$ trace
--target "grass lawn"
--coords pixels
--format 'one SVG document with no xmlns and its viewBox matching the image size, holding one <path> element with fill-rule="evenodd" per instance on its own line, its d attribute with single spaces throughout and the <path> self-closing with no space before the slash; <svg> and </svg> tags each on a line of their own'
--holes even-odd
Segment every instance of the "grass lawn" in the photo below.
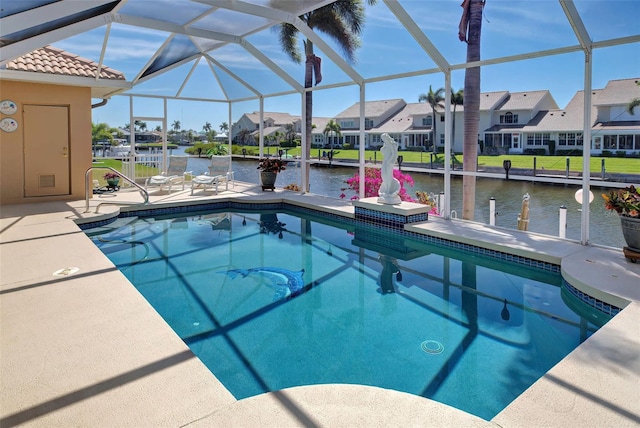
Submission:
<svg viewBox="0 0 640 428">
<path fill-rule="evenodd" d="M 109 170 L 100 168 L 101 167 L 111 167 L 120 172 L 122 172 L 122 161 L 115 159 L 100 158 L 98 163 L 96 163 L 92 166 L 95 168 L 92 172 L 94 180 L 98 180 L 101 186 L 106 185 L 106 181 L 103 177 Z M 157 168 L 136 164 L 136 177 L 147 177 L 159 174 L 159 169 Z"/>
<path fill-rule="evenodd" d="M 570 171 L 578 172 L 583 170 L 582 157 L 578 156 L 544 156 L 522 155 L 502 155 L 498 156 L 478 156 L 479 167 L 498 167 L 502 168 L 504 160 L 510 160 L 513 168 L 525 168 L 532 169 L 535 157 L 537 170 L 554 170 L 565 171 L 567 159 L 569 159 Z M 590 173 L 601 173 L 603 158 L 605 162 L 606 173 L 635 173 L 640 174 L 640 158 L 600 157 L 590 157 Z M 405 162 L 429 164 L 430 160 L 430 152 L 399 151 Z M 357 160 L 359 156 L 359 150 L 352 150 L 336 149 L 334 153 L 334 159 Z M 382 160 L 382 155 L 379 151 L 365 150 L 365 157 L 367 161 Z M 294 156 L 301 156 L 301 147 L 288 149 L 288 154 Z M 311 149 L 311 156 L 315 158 L 327 149 Z M 462 164 L 463 156 L 458 153 L 453 161 L 457 164 Z M 443 153 L 433 157 L 435 162 L 441 162 L 445 159 Z M 278 152 L 278 147 L 270 147 L 268 152 L 272 155 Z M 258 148 L 254 146 L 246 146 L 249 155 L 249 149 L 257 154 Z M 265 147 L 265 154 L 268 149 Z"/>
</svg>

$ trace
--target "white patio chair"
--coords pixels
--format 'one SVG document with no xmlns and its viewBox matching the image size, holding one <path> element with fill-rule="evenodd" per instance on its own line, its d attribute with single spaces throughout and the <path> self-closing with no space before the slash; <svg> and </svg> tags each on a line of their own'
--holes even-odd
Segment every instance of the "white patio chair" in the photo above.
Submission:
<svg viewBox="0 0 640 428">
<path fill-rule="evenodd" d="M 211 188 L 215 187 L 216 194 L 218 194 L 218 190 L 219 178 L 222 176 L 211 176 L 206 174 L 204 175 L 199 175 L 194 177 L 191 181 L 191 196 L 196 188 L 202 188 L 205 192 L 207 188 Z"/>
<path fill-rule="evenodd" d="M 211 156 L 211 163 L 208 168 L 209 168 L 209 177 L 218 177 L 218 182 L 225 182 L 225 190 L 228 190 L 229 182 L 230 180 L 232 182 L 232 186 L 235 187 L 234 174 L 232 170 L 232 157 L 227 155 L 228 156 Z"/>
<path fill-rule="evenodd" d="M 168 192 L 171 193 L 172 187 L 173 185 L 182 184 L 182 190 L 185 190 L 185 182 L 187 181 L 187 177 L 192 175 L 192 171 L 186 171 L 188 160 L 188 156 L 170 156 L 167 171 L 155 176 L 150 177 L 145 180 L 145 190 L 149 187 L 159 187 L 162 192 L 164 187 L 168 187 Z"/>
</svg>

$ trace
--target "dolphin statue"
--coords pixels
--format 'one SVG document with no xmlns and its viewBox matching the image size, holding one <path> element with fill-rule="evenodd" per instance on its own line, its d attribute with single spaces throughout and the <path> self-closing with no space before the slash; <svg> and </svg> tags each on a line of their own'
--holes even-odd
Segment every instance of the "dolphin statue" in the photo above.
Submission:
<svg viewBox="0 0 640 428">
<path fill-rule="evenodd" d="M 244 278 L 252 274 L 257 274 L 270 281 L 269 286 L 277 291 L 272 301 L 277 301 L 282 300 L 296 296 L 304 291 L 304 279 L 303 281 L 304 268 L 296 272 L 282 268 L 268 267 L 258 267 L 260 268 L 240 269 L 234 269 L 224 272 L 232 279 L 240 276 Z"/>
</svg>

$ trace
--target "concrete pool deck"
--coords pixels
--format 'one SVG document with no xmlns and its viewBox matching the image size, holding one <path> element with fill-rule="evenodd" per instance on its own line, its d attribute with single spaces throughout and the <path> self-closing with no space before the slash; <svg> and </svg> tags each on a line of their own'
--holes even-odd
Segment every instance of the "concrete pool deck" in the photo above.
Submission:
<svg viewBox="0 0 640 428">
<path fill-rule="evenodd" d="M 77 226 L 74 220 L 106 218 L 121 209 L 116 206 L 101 206 L 101 214 L 84 213 L 85 201 L 75 201 L 2 206 L 0 224 L 0 426 L 134 426 L 147 427 L 170 426 L 346 426 L 549 427 L 640 427 L 640 265 L 625 260 L 621 250 L 585 246 L 556 238 L 461 221 L 430 220 L 411 228 L 433 235 L 561 264 L 563 274 L 575 286 L 593 290 L 606 299 L 630 304 L 522 394 L 489 422 L 448 406 L 410 394 L 359 385 L 315 385 L 292 388 L 237 401 L 206 368 L 117 269 Z M 152 204 L 179 204 L 225 198 L 289 201 L 304 206 L 353 216 L 353 206 L 345 201 L 284 191 L 261 192 L 259 186 L 236 182 L 235 189 L 215 195 L 199 191 L 192 197 L 189 189 L 170 194 L 151 193 Z M 140 201 L 139 193 L 123 191 L 91 200 L 92 211 L 103 201 Z"/>
</svg>

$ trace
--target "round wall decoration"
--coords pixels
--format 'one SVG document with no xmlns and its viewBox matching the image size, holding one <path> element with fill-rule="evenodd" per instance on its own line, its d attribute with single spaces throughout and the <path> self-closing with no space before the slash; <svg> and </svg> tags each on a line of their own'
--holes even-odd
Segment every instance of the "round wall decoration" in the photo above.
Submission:
<svg viewBox="0 0 640 428">
<path fill-rule="evenodd" d="M 13 114 L 17 111 L 17 107 L 16 103 L 10 100 L 4 100 L 0 101 L 0 113 L 8 115 L 12 115 Z"/>
<path fill-rule="evenodd" d="M 14 132 L 18 127 L 18 123 L 15 119 L 11 118 L 3 118 L 0 122 L 0 128 L 2 131 L 9 132 Z"/>
</svg>

